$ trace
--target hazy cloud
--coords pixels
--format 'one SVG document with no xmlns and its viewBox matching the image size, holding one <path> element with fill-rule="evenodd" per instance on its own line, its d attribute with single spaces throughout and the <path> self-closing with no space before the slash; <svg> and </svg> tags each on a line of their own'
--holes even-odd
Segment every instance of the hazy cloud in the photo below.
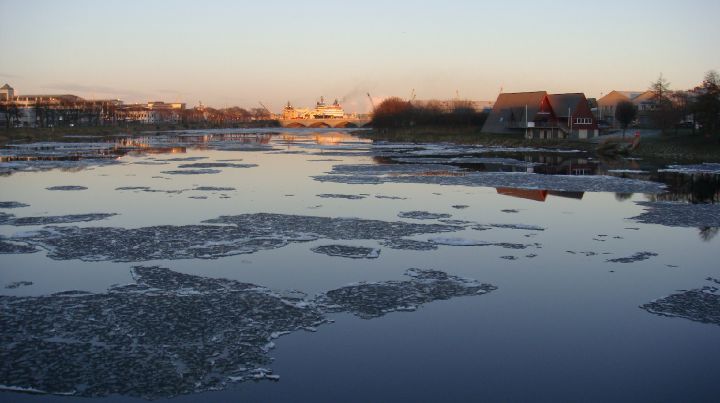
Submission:
<svg viewBox="0 0 720 403">
<path fill-rule="evenodd" d="M 24 77 L 17 75 L 7 73 L 0 72 L 0 77 L 12 79 L 20 79 Z"/>
</svg>

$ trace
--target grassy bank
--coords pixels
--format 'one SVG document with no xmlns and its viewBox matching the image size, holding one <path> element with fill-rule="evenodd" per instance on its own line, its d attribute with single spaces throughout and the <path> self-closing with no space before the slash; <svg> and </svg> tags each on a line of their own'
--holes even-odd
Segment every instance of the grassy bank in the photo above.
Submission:
<svg viewBox="0 0 720 403">
<path fill-rule="evenodd" d="M 593 152 L 597 149 L 598 144 L 590 141 L 574 140 L 528 140 L 521 134 L 493 134 L 481 133 L 479 128 L 454 129 L 421 127 L 421 128 L 386 130 L 373 130 L 360 133 L 362 137 L 381 141 L 421 143 L 447 142 L 458 144 L 515 147 L 532 147 L 574 149 Z M 682 134 L 669 134 L 662 136 L 643 138 L 639 148 L 630 154 L 635 157 L 683 163 L 702 162 L 720 162 L 720 143 L 717 138 L 709 139 L 702 135 Z"/>
<path fill-rule="evenodd" d="M 683 163 L 698 162 L 720 162 L 720 143 L 716 137 L 712 138 L 707 138 L 703 135 L 697 134 L 683 134 L 681 135 L 663 135 L 656 137 L 644 138 L 641 143 L 639 148 L 631 153 L 634 156 L 644 158 L 661 159 L 670 162 L 679 162 Z"/>
<path fill-rule="evenodd" d="M 22 142 L 51 141 L 78 141 L 75 136 L 93 138 L 107 138 L 119 135 L 135 135 L 152 133 L 164 131 L 230 128 L 251 128 L 274 127 L 280 126 L 277 121 L 262 121 L 260 122 L 245 122 L 226 125 L 204 124 L 163 124 L 153 125 L 137 124 L 124 126 L 69 127 L 41 128 L 0 128 L 0 145 Z"/>
</svg>

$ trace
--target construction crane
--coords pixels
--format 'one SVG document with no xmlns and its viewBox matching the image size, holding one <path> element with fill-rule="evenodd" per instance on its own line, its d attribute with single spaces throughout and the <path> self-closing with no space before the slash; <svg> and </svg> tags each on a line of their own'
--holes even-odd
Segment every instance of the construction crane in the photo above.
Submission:
<svg viewBox="0 0 720 403">
<path fill-rule="evenodd" d="M 416 93 L 414 88 L 411 90 L 410 99 L 411 102 L 415 100 L 416 98 Z"/>
<path fill-rule="evenodd" d="M 367 95 L 371 104 L 372 108 L 373 113 L 375 109 L 375 105 L 373 100 L 369 92 L 368 91 Z"/>
<path fill-rule="evenodd" d="M 258 101 L 261 106 L 268 112 L 270 120 L 271 119 L 272 119 L 274 114 L 260 101 Z"/>
</svg>

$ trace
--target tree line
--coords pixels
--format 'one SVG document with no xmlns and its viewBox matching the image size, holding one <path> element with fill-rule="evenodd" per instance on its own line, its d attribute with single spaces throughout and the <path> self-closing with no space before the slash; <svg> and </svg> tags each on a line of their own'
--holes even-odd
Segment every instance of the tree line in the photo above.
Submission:
<svg viewBox="0 0 720 403">
<path fill-rule="evenodd" d="M 371 124 L 373 128 L 408 128 L 416 126 L 431 127 L 455 127 L 482 126 L 487 118 L 488 113 L 476 110 L 470 101 L 459 100 L 453 101 L 449 108 L 439 101 L 431 101 L 421 104 L 395 97 L 391 97 L 384 100 L 374 109 Z"/>
</svg>

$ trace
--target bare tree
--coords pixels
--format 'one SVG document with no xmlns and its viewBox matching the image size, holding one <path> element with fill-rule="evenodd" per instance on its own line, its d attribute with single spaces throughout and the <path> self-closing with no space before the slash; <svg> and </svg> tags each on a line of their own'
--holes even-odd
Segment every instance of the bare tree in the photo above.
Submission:
<svg viewBox="0 0 720 403">
<path fill-rule="evenodd" d="M 671 93 L 670 84 L 661 73 L 656 81 L 652 82 L 649 89 L 653 94 L 654 109 L 651 112 L 651 118 L 656 127 L 660 129 L 664 132 L 679 121 L 679 112 L 675 109 L 670 97 Z"/>
</svg>

